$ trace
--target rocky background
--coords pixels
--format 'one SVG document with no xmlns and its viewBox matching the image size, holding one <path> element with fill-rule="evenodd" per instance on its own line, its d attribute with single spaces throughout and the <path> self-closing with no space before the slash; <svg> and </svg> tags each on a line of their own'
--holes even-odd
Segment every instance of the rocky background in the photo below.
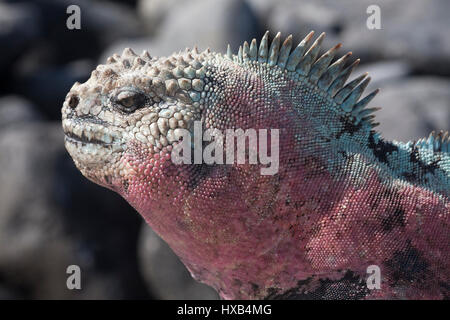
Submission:
<svg viewBox="0 0 450 320">
<path fill-rule="evenodd" d="M 117 195 L 88 181 L 76 170 L 63 145 L 63 136 L 60 124 L 60 108 L 67 92 L 75 81 L 84 82 L 97 64 L 103 63 L 108 56 L 128 46 L 138 51 L 146 49 L 153 55 L 164 55 L 196 44 L 201 49 L 225 50 L 227 42 L 235 50 L 243 41 L 261 37 L 265 30 L 280 31 L 286 36 L 291 32 L 297 42 L 311 29 L 327 32 L 326 49 L 340 41 L 345 45 L 342 54 L 349 50 L 362 60 L 358 72 L 369 71 L 372 77 L 371 87 L 383 89 L 370 105 L 383 107 L 376 116 L 381 124 L 379 129 L 386 138 L 404 141 L 425 136 L 433 129 L 450 129 L 450 37 L 448 17 L 450 2 L 446 0 L 398 0 L 394 1 L 360 0 L 356 1 L 312 0 L 305 1 L 283 0 L 158 0 L 92 1 L 62 0 L 0 1 L 0 299 L 128 299 L 132 298 L 189 299 L 218 298 L 214 290 L 195 282 L 167 246 L 143 222 L 139 215 Z M 82 290 L 67 290 L 66 285 L 66 267 L 73 264 L 80 265 L 82 272 Z M 67 7 L 75 3 L 81 7 L 81 30 L 66 29 Z M 367 7 L 376 3 L 381 9 L 381 30 L 370 30 L 366 27 Z"/>
</svg>

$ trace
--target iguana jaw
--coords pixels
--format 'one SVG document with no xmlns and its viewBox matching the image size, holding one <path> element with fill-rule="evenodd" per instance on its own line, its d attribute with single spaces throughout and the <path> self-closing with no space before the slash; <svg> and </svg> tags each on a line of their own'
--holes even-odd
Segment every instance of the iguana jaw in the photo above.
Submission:
<svg viewBox="0 0 450 320">
<path fill-rule="evenodd" d="M 108 128 L 111 126 L 107 125 L 98 124 L 87 120 L 84 121 L 68 119 L 63 119 L 63 128 L 65 135 L 65 140 L 74 143 L 80 142 L 84 144 L 88 144 L 101 145 L 105 147 L 110 146 L 116 144 L 121 144 L 122 139 L 119 135 L 119 131 L 113 130 L 116 128 Z"/>
</svg>

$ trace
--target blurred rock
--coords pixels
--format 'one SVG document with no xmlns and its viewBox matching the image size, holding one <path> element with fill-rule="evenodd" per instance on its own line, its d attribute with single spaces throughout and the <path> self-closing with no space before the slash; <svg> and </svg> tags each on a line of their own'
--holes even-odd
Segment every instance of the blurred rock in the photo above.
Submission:
<svg viewBox="0 0 450 320">
<path fill-rule="evenodd" d="M 38 37 L 41 36 L 43 31 L 38 10 L 34 6 L 25 4 L 14 4 L 0 3 L 0 43 L 1 51 L 0 58 L 0 71 L 3 74 L 5 68 L 29 47 L 30 43 Z"/>
<path fill-rule="evenodd" d="M 141 220 L 131 207 L 117 195 L 88 181 L 76 169 L 63 147 L 63 137 L 60 123 L 26 123 L 2 130 L 0 137 L 0 218 L 0 279 L 8 279 L 8 286 L 21 292 L 22 298 L 45 299 L 106 299 L 147 298 L 148 294 L 138 270 L 136 252 L 137 236 Z M 66 286 L 67 275 L 66 268 L 73 264 L 80 266 L 82 290 L 68 290 Z"/>
<path fill-rule="evenodd" d="M 73 85 L 76 81 L 83 82 L 89 78 L 90 74 L 95 67 L 93 63 L 89 60 L 82 60 L 73 62 L 63 66 L 55 66 L 40 68 L 32 71 L 28 70 L 19 76 L 17 83 L 18 91 L 26 97 L 34 102 L 38 105 L 41 112 L 46 115 L 48 119 L 55 120 L 60 120 L 61 116 L 61 108 L 65 97 Z"/>
<path fill-rule="evenodd" d="M 91 61 L 96 60 L 101 52 L 116 39 L 134 37 L 142 34 L 140 24 L 135 13 L 130 7 L 105 1 L 69 0 L 38 0 L 30 1 L 18 0 L 19 4 L 2 4 L 8 8 L 21 6 L 29 9 L 16 19 L 24 30 L 40 30 L 31 42 L 21 32 L 20 28 L 8 37 L 0 37 L 0 47 L 9 49 L 11 41 L 13 49 L 17 46 L 20 50 L 14 57 L 5 56 L 4 61 L 7 79 L 0 79 L 0 83 L 4 82 L 4 88 L 24 96 L 36 103 L 49 120 L 55 120 L 60 118 L 60 106 L 67 92 L 75 81 L 85 81 L 94 67 Z M 70 5 L 79 5 L 81 12 L 81 29 L 69 30 L 66 25 L 69 15 L 66 11 Z M 26 41 L 26 47 L 15 45 L 16 38 Z M 28 11 L 33 13 L 33 17 L 24 16 Z M 0 21 L 3 14 L 1 10 Z"/>
<path fill-rule="evenodd" d="M 201 50 L 208 48 L 220 52 L 225 52 L 228 42 L 237 53 L 237 47 L 247 40 L 257 37 L 260 33 L 259 23 L 249 6 L 242 0 L 217 0 L 213 1 L 203 0 L 188 1 L 180 1 L 168 11 L 155 38 L 142 38 L 136 41 L 132 40 L 119 41 L 109 48 L 102 54 L 101 62 L 105 61 L 107 57 L 115 53 L 121 53 L 125 47 L 132 47 L 137 53 L 145 49 L 153 56 L 162 56 L 183 50 L 187 47 L 197 46 Z"/>
<path fill-rule="evenodd" d="M 22 296 L 17 292 L 15 290 L 8 287 L 1 283 L 3 282 L 0 279 L 0 301 L 5 300 L 10 300 L 23 299 L 23 296 Z"/>
<path fill-rule="evenodd" d="M 137 7 L 138 14 L 150 34 L 155 34 L 159 29 L 162 23 L 166 18 L 169 13 L 176 7 L 180 5 L 185 5 L 185 1 L 177 0 L 138 0 Z"/>
<path fill-rule="evenodd" d="M 38 112 L 33 104 L 22 97 L 13 95 L 6 96 L 0 97 L 0 130 L 12 125 L 25 122 L 40 120 L 41 116 Z"/>
<path fill-rule="evenodd" d="M 160 49 L 162 53 L 156 52 L 157 55 L 170 53 L 178 50 L 197 45 L 199 49 L 205 49 L 208 47 L 212 50 L 221 52 L 225 52 L 227 43 L 231 44 L 232 50 L 236 50 L 244 41 L 257 37 L 260 32 L 258 20 L 251 9 L 244 0 L 218 0 L 214 1 L 204 0 L 197 0 L 188 2 L 183 1 L 183 5 L 177 6 L 171 11 L 169 16 L 162 25 L 157 42 L 165 47 Z"/>
<path fill-rule="evenodd" d="M 75 4 L 80 6 L 82 14 L 82 28 L 94 33 L 95 33 L 95 38 L 100 42 L 103 47 L 120 38 L 126 38 L 138 36 L 143 34 L 142 30 L 142 26 L 136 14 L 135 10 L 119 3 L 115 3 L 104 1 L 72 0 L 58 0 L 58 2 L 63 3 L 65 7 Z"/>
<path fill-rule="evenodd" d="M 219 299 L 218 295 L 215 290 L 208 286 L 198 282 L 192 278 L 189 272 L 168 245 L 147 225 L 142 225 L 139 248 L 140 265 L 143 274 L 152 292 L 160 299 Z"/>
<path fill-rule="evenodd" d="M 372 59 L 399 58 L 410 63 L 416 72 L 450 75 L 450 35 L 448 31 L 448 13 L 450 9 L 450 2 L 443 0 L 422 1 L 418 0 L 385 1 L 381 0 L 376 1 L 365 0 L 359 2 L 355 9 L 361 6 L 360 11 L 352 17 L 348 26 L 343 34 L 343 41 L 345 45 L 359 55 Z M 379 4 L 381 11 L 381 30 L 368 30 L 365 26 L 367 15 L 364 10 L 371 4 Z"/>
<path fill-rule="evenodd" d="M 370 104 L 372 106 L 378 106 L 383 108 L 376 113 L 376 121 L 381 124 L 377 129 L 386 139 L 402 141 L 415 140 L 427 136 L 432 130 L 448 130 L 450 126 L 450 81 L 444 78 L 434 77 L 412 77 L 410 78 L 401 78 L 396 81 L 388 82 L 381 85 L 381 91 Z"/>
<path fill-rule="evenodd" d="M 351 6 L 342 5 L 342 9 L 336 8 L 340 6 L 341 2 L 336 2 L 324 0 L 308 0 L 304 1 L 286 0 L 275 1 L 267 0 L 246 0 L 257 15 L 259 19 L 266 29 L 271 31 L 272 38 L 278 32 L 282 33 L 283 39 L 292 33 L 295 44 L 299 42 L 313 29 L 316 33 L 316 38 L 321 32 L 326 32 L 327 36 L 322 44 L 323 48 L 329 48 L 342 41 L 341 37 L 341 33 L 349 22 L 345 20 L 356 10 Z M 350 49 L 346 44 L 342 52 Z"/>
<path fill-rule="evenodd" d="M 20 61 L 18 67 L 11 64 L 17 59 L 22 57 L 26 60 L 33 60 L 36 65 L 43 67 L 54 64 L 58 65 L 82 58 L 95 58 L 107 45 L 119 38 L 138 36 L 142 34 L 140 25 L 134 11 L 127 6 L 104 1 L 72 0 L 9 0 L 13 3 L 0 3 L 0 47 L 2 47 L 2 55 L 0 55 L 0 66 L 11 67 L 13 73 L 21 69 Z M 69 15 L 66 11 L 69 5 L 79 5 L 81 12 L 81 29 L 69 30 L 66 25 Z"/>
<path fill-rule="evenodd" d="M 69 61 L 83 57 L 87 54 L 97 53 L 113 41 L 119 38 L 132 37 L 142 35 L 141 26 L 134 10 L 128 6 L 106 1 L 72 0 L 11 0 L 14 2 L 24 3 L 34 8 L 38 13 L 41 19 L 44 34 L 39 42 L 45 44 L 55 50 L 56 58 L 60 61 Z M 71 5 L 76 5 L 80 7 L 81 17 L 81 29 L 68 30 L 66 23 L 71 13 L 67 13 L 67 8 Z M 29 27 L 26 23 L 25 26 Z"/>
<path fill-rule="evenodd" d="M 409 62 L 416 72 L 450 75 L 450 35 L 448 31 L 448 19 L 447 14 L 450 10 L 450 2 L 443 0 L 422 1 L 418 0 L 409 1 L 405 0 L 392 1 L 382 0 L 367 0 L 355 1 L 345 0 L 337 2 L 332 0 L 313 0 L 297 1 L 293 0 L 271 1 L 247 0 L 263 22 L 266 27 L 274 33 L 281 30 L 286 36 L 291 32 L 295 37 L 304 36 L 312 29 L 319 33 L 323 31 L 327 32 L 327 38 L 324 42 L 324 48 L 328 48 L 341 41 L 344 45 L 343 53 L 348 50 L 352 50 L 356 57 L 361 57 L 363 62 L 374 61 L 382 59 L 395 59 L 400 58 Z M 365 24 L 369 15 L 365 12 L 370 5 L 378 5 L 381 10 L 381 30 L 369 30 Z"/>
<path fill-rule="evenodd" d="M 411 74 L 412 70 L 411 66 L 406 62 L 402 60 L 387 60 L 379 62 L 360 64 L 354 72 L 354 76 L 351 76 L 349 80 L 353 79 L 353 77 L 357 77 L 367 72 L 371 79 L 370 83 L 366 90 L 369 92 L 377 88 L 382 85 L 390 82 L 391 81 L 397 81 L 401 78 L 405 78 Z"/>
<path fill-rule="evenodd" d="M 135 6 L 136 8 L 138 0 L 111 0 L 109 1 L 118 3 L 122 4 L 125 4 L 129 6 L 134 8 Z"/>
<path fill-rule="evenodd" d="M 340 34 L 345 24 L 344 17 L 331 7 L 327 6 L 321 5 L 316 1 L 309 3 L 301 3 L 301 9 L 298 1 L 295 6 L 297 10 L 293 10 L 292 4 L 281 6 L 275 6 L 267 20 L 268 28 L 275 35 L 278 31 L 282 32 L 283 38 L 289 34 L 293 34 L 294 43 L 298 43 L 312 30 L 316 31 L 316 36 L 323 32 L 327 35 L 323 43 L 323 48 L 329 48 L 342 41 Z M 347 46 L 343 51 L 348 50 Z"/>
</svg>

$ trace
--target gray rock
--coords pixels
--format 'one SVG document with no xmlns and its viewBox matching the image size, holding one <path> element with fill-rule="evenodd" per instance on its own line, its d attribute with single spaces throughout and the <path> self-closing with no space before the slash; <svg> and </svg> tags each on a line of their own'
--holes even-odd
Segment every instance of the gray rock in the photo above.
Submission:
<svg viewBox="0 0 450 320">
<path fill-rule="evenodd" d="M 137 214 L 117 195 L 88 181 L 76 169 L 64 148 L 62 131 L 59 122 L 54 124 L 44 123 L 24 123 L 3 129 L 0 135 L 0 214 L 0 279 L 7 279 L 9 288 L 19 291 L 22 298 L 43 299 L 107 299 L 144 298 L 148 297 L 144 282 L 138 270 L 136 252 L 137 236 L 141 221 Z M 81 267 L 81 290 L 68 290 L 66 286 L 67 275 L 66 270 L 72 263 Z"/>
<path fill-rule="evenodd" d="M 349 19 L 350 23 L 343 33 L 342 39 L 346 46 L 352 50 L 358 55 L 372 59 L 401 59 L 409 62 L 415 71 L 419 72 L 450 75 L 450 35 L 448 31 L 448 18 L 447 14 L 450 10 L 450 2 L 443 0 L 422 1 L 418 0 L 410 1 L 405 0 L 397 1 L 366 0 L 358 2 L 354 8 L 359 8 L 359 12 Z M 364 9 L 371 4 L 378 4 L 381 10 L 381 30 L 369 30 L 365 27 L 367 16 Z"/>
<path fill-rule="evenodd" d="M 0 97 L 0 130 L 9 126 L 14 125 L 20 123 L 40 120 L 41 116 L 38 112 L 33 104 L 22 97 L 13 95 L 6 96 Z"/>
<path fill-rule="evenodd" d="M 12 73 L 16 76 L 17 68 L 21 69 L 22 59 L 28 60 L 27 55 L 39 66 L 51 64 L 55 62 L 61 63 L 87 57 L 94 57 L 113 41 L 125 37 L 134 37 L 142 34 L 142 28 L 133 10 L 129 7 L 104 1 L 72 0 L 35 0 L 18 3 L 0 3 L 0 46 L 2 50 L 0 57 L 0 71 L 11 68 L 13 69 Z M 70 15 L 65 10 L 71 5 L 78 5 L 81 10 L 81 30 L 69 30 L 66 26 L 66 21 Z M 15 65 L 16 60 L 19 66 Z"/>
<path fill-rule="evenodd" d="M 357 77 L 367 72 L 371 79 L 369 85 L 366 90 L 369 92 L 392 81 L 397 81 L 401 78 L 403 79 L 411 74 L 412 70 L 411 66 L 406 62 L 402 60 L 384 60 L 384 61 L 372 63 L 364 64 L 360 64 L 354 72 L 355 73 L 354 77 Z"/>
<path fill-rule="evenodd" d="M 338 12 L 331 7 L 316 2 L 302 2 L 300 7 L 299 2 L 291 3 L 284 5 L 275 5 L 271 11 L 267 21 L 268 29 L 274 33 L 281 32 L 284 38 L 289 34 L 293 34 L 294 43 L 297 43 L 312 30 L 316 31 L 316 36 L 325 31 L 327 35 L 323 43 L 323 48 L 329 48 L 340 42 L 339 36 L 344 24 L 343 18 Z"/>
<path fill-rule="evenodd" d="M 0 300 L 15 300 L 23 298 L 20 294 L 13 289 L 9 288 L 8 286 L 4 285 L 0 282 Z"/>
<path fill-rule="evenodd" d="M 155 34 L 159 30 L 162 23 L 174 8 L 185 3 L 185 1 L 175 0 L 138 0 L 137 7 L 138 14 L 143 23 L 150 34 Z"/>
<path fill-rule="evenodd" d="M 168 12 L 160 26 L 156 37 L 133 40 L 119 41 L 106 50 L 101 59 L 103 63 L 106 58 L 114 53 L 121 53 L 125 47 L 130 46 L 137 52 L 146 49 L 153 56 L 164 56 L 195 45 L 202 50 L 209 48 L 216 51 L 225 52 L 228 42 L 236 52 L 238 46 L 247 40 L 257 37 L 260 33 L 258 21 L 249 6 L 242 0 L 219 0 L 213 1 L 201 0 L 193 1 L 178 1 Z"/>
<path fill-rule="evenodd" d="M 194 280 L 183 264 L 166 243 L 148 226 L 144 225 L 142 228 L 139 249 L 140 264 L 142 272 L 152 292 L 157 298 L 162 299 L 218 299 L 218 294 L 210 287 Z"/>
<path fill-rule="evenodd" d="M 288 0 L 272 1 L 274 0 L 246 0 L 246 1 L 258 17 L 260 21 L 260 23 L 266 27 L 268 27 L 268 20 L 272 15 L 273 10 L 277 7 L 284 7 Z"/>
<path fill-rule="evenodd" d="M 26 45 L 14 59 L 8 59 L 8 68 L 9 74 L 8 86 L 13 88 L 13 91 L 22 95 L 36 103 L 50 121 L 60 119 L 60 108 L 66 94 L 75 81 L 84 82 L 89 76 L 94 66 L 92 62 L 109 45 L 118 39 L 139 36 L 143 34 L 141 25 L 136 14 L 130 7 L 105 1 L 71 0 L 34 0 L 27 4 L 40 22 L 40 26 L 44 31 L 39 34 L 35 41 L 28 41 Z M 79 5 L 81 14 L 79 30 L 69 30 L 65 24 L 70 15 L 66 11 L 70 5 Z M 40 30 L 33 25 L 34 20 L 30 18 L 28 23 L 25 18 L 20 21 L 25 30 Z M 9 48 L 9 42 L 1 42 L 0 36 L 0 46 Z M 24 38 L 18 32 L 13 38 Z"/>
<path fill-rule="evenodd" d="M 52 36 L 51 40 L 55 41 L 61 45 L 60 50 L 64 50 L 75 45 L 85 49 L 77 51 L 88 51 L 90 46 L 104 46 L 119 38 L 137 36 L 142 34 L 142 26 L 134 10 L 128 6 L 117 3 L 106 1 L 72 0 L 33 0 L 32 2 L 39 10 L 44 26 L 48 30 L 57 30 L 57 32 L 48 32 L 48 36 Z M 66 22 L 69 15 L 66 11 L 70 5 L 76 5 L 80 7 L 81 15 L 81 29 L 77 30 L 69 30 L 66 26 Z M 76 42 L 71 44 L 69 41 Z"/>
<path fill-rule="evenodd" d="M 73 85 L 77 81 L 82 82 L 86 81 L 95 65 L 89 60 L 80 60 L 61 66 L 56 66 L 46 67 L 24 73 L 17 82 L 20 89 L 18 89 L 25 97 L 36 103 L 42 113 L 52 120 L 58 120 L 62 117 L 60 110 L 65 97 Z"/>
<path fill-rule="evenodd" d="M 77 4 L 81 7 L 83 18 L 81 27 L 95 34 L 95 38 L 104 46 L 120 38 L 125 38 L 138 36 L 143 34 L 142 25 L 135 11 L 127 6 L 115 3 L 105 1 L 69 0 L 57 0 L 67 6 L 71 4 Z"/>
<path fill-rule="evenodd" d="M 418 0 L 409 1 L 405 0 L 392 1 L 378 0 L 367 0 L 355 1 L 345 0 L 337 2 L 332 0 L 313 0 L 297 1 L 293 0 L 271 1 L 247 0 L 263 22 L 266 27 L 273 32 L 281 31 L 286 35 L 291 33 L 295 36 L 303 36 L 312 29 L 318 32 L 327 31 L 327 38 L 324 42 L 324 48 L 328 48 L 341 41 L 344 45 L 342 53 L 349 50 L 353 51 L 354 56 L 362 58 L 362 62 L 375 61 L 382 59 L 401 59 L 409 63 L 417 72 L 450 75 L 450 35 L 448 31 L 448 19 L 447 14 L 450 10 L 450 2 L 443 0 L 422 1 Z M 366 11 L 370 5 L 378 5 L 381 10 L 381 30 L 368 30 L 366 23 L 369 16 Z"/>
<path fill-rule="evenodd" d="M 15 60 L 28 47 L 30 42 L 42 35 L 43 29 L 39 13 L 35 6 L 27 4 L 16 4 L 0 3 L 0 46 L 1 50 L 0 59 L 0 72 L 7 68 L 11 62 Z"/>
<path fill-rule="evenodd" d="M 412 77 L 410 78 L 401 78 L 395 81 L 384 83 L 380 86 L 381 90 L 371 103 L 371 106 L 378 106 L 383 108 L 376 113 L 376 121 L 381 124 L 377 129 L 386 139 L 402 141 L 415 140 L 429 135 L 432 130 L 450 130 L 450 81 L 446 79 L 437 77 Z"/>
</svg>

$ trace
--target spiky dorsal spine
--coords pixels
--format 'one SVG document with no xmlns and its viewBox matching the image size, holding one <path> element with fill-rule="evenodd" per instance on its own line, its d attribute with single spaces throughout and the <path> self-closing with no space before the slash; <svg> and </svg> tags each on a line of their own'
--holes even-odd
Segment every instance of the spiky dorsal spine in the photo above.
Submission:
<svg viewBox="0 0 450 320">
<path fill-rule="evenodd" d="M 375 117 L 371 114 L 380 108 L 365 108 L 368 104 L 380 90 L 377 89 L 360 99 L 370 80 L 366 73 L 347 83 L 349 76 L 359 63 L 359 59 L 345 68 L 348 60 L 352 53 L 348 52 L 342 57 L 331 63 L 342 44 L 338 44 L 319 57 L 322 42 L 325 37 L 325 33 L 320 34 L 315 41 L 311 44 L 315 31 L 310 32 L 298 45 L 292 52 L 292 35 L 288 36 L 281 45 L 281 34 L 278 32 L 270 44 L 269 39 L 269 31 L 267 31 L 262 38 L 258 49 L 256 39 L 252 40 L 250 46 L 246 41 L 239 49 L 237 55 L 233 55 L 230 46 L 228 46 L 226 57 L 231 60 L 240 63 L 248 61 L 257 61 L 271 67 L 276 67 L 280 68 L 304 78 L 331 96 L 335 103 L 341 107 L 342 111 L 351 116 L 355 123 L 367 122 L 372 128 L 379 124 L 371 121 Z"/>
<path fill-rule="evenodd" d="M 433 130 L 427 138 L 422 138 L 415 142 L 414 145 L 415 147 L 425 149 L 430 151 L 437 152 L 450 153 L 450 139 L 449 132 L 441 130 L 437 133 Z"/>
</svg>

